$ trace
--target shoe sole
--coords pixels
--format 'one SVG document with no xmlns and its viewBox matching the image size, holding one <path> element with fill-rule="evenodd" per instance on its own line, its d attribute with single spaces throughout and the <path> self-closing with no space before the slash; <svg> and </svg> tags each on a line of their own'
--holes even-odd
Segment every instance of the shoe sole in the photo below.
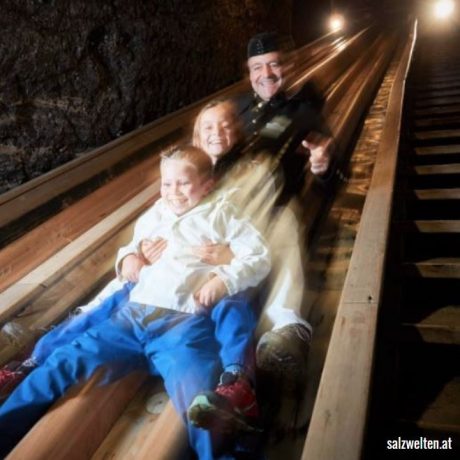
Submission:
<svg viewBox="0 0 460 460">
<path fill-rule="evenodd" d="M 200 396 L 195 399 L 194 405 L 188 409 L 187 413 L 189 421 L 193 426 L 209 430 L 215 430 L 223 432 L 243 431 L 246 432 L 261 432 L 261 429 L 247 422 L 244 417 L 234 413 L 229 412 L 209 403 L 208 399 L 204 397 L 200 403 Z"/>
</svg>

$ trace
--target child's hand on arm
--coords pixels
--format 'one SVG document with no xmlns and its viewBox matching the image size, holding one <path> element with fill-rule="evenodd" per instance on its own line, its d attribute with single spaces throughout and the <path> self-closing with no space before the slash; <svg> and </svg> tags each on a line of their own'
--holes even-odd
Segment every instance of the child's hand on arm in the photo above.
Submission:
<svg viewBox="0 0 460 460">
<path fill-rule="evenodd" d="M 212 265 L 229 265 L 234 257 L 234 254 L 228 244 L 224 244 L 214 243 L 211 241 L 209 241 L 204 244 L 200 246 L 196 246 L 193 250 L 194 254 L 198 256 L 202 262 Z"/>
<path fill-rule="evenodd" d="M 194 297 L 197 304 L 207 308 L 211 308 L 217 303 L 225 296 L 228 294 L 227 288 L 222 280 L 217 276 L 215 276 L 209 280 L 199 289 L 195 292 Z"/>
<path fill-rule="evenodd" d="M 122 260 L 121 269 L 121 274 L 123 278 L 131 282 L 137 283 L 139 279 L 139 275 L 140 271 L 146 264 L 142 257 L 135 254 L 129 254 Z"/>
<path fill-rule="evenodd" d="M 167 245 L 167 241 L 161 238 L 159 238 L 152 241 L 147 239 L 142 240 L 139 246 L 139 250 L 141 254 L 149 264 L 153 264 L 159 260 L 161 256 Z"/>
</svg>

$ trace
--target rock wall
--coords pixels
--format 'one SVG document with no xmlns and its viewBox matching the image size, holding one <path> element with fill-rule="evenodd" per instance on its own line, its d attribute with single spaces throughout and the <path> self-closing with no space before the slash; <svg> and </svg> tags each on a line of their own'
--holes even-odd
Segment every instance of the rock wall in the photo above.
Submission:
<svg viewBox="0 0 460 460">
<path fill-rule="evenodd" d="M 102 144 L 172 111 L 189 104 L 241 78 L 247 39 L 255 33 L 265 30 L 278 30 L 283 33 L 291 33 L 291 0 L 0 0 L 0 159 L 0 194 L 73 158 L 79 154 Z"/>
</svg>

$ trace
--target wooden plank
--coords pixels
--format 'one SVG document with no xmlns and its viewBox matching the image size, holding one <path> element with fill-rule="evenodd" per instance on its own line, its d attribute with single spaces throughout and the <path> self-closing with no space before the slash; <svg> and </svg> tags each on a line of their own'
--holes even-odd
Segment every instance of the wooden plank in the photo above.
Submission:
<svg viewBox="0 0 460 460">
<path fill-rule="evenodd" d="M 418 147 L 415 149 L 415 153 L 422 156 L 425 155 L 455 155 L 460 154 L 460 143 L 455 145 L 430 146 L 422 147 Z"/>
<path fill-rule="evenodd" d="M 421 99 L 429 99 L 441 97 L 455 96 L 459 96 L 460 98 L 460 88 L 452 87 L 453 86 L 443 89 L 435 90 L 437 89 L 432 89 L 424 93 L 420 98 Z"/>
<path fill-rule="evenodd" d="M 399 49 L 393 63 L 397 70 L 388 105 L 386 122 L 379 148 L 369 191 L 366 199 L 353 253 L 350 263 L 335 322 L 317 397 L 313 412 L 307 437 L 302 456 L 302 460 L 348 460 L 360 458 L 364 434 L 378 309 L 385 259 L 384 255 L 388 233 L 399 142 L 399 131 L 401 120 L 404 84 L 415 41 L 415 25 L 413 33 L 403 48 Z"/>
<path fill-rule="evenodd" d="M 449 258 L 444 258 L 439 258 L 429 259 L 416 262 L 405 262 L 402 266 L 403 273 L 408 276 L 419 276 L 423 278 L 444 278 L 455 279 L 460 278 L 460 258 L 451 257 Z"/>
<path fill-rule="evenodd" d="M 77 386 L 71 389 L 68 395 L 59 401 L 41 418 L 8 456 L 8 460 L 79 460 L 90 457 L 104 438 L 127 404 L 133 397 L 146 377 L 139 374 L 131 374 L 123 379 L 109 385 L 98 385 L 98 379 L 97 375 L 82 388 Z"/>
<path fill-rule="evenodd" d="M 400 229 L 406 232 L 435 233 L 460 233 L 460 220 L 417 220 L 415 221 L 409 221 L 399 222 Z"/>
<path fill-rule="evenodd" d="M 16 311 L 21 308 L 36 295 L 48 287 L 61 276 L 62 267 L 76 264 L 91 253 L 101 240 L 106 239 L 117 232 L 121 227 L 132 220 L 138 215 L 139 211 L 151 203 L 158 193 L 160 183 L 156 182 L 100 222 L 91 229 L 80 236 L 57 253 L 0 294 L 0 321 L 4 321 Z"/>
<path fill-rule="evenodd" d="M 441 175 L 460 174 L 460 163 L 451 163 L 449 164 L 443 164 L 425 165 L 415 166 L 413 169 L 415 173 L 420 176 L 429 175 Z"/>
<path fill-rule="evenodd" d="M 419 119 L 415 121 L 415 127 L 435 127 L 440 126 L 440 127 L 448 125 L 460 125 L 460 116 L 456 115 L 448 116 L 428 118 Z"/>
<path fill-rule="evenodd" d="M 49 219 L 0 251 L 0 292 L 6 288 L 43 262 L 52 255 L 95 225 L 103 218 L 121 206 L 159 178 L 158 162 L 159 160 L 156 156 L 141 163 L 97 190 L 93 193 Z"/>
<path fill-rule="evenodd" d="M 171 408 L 168 403 L 169 399 L 166 394 L 162 382 L 157 378 L 153 382 L 149 379 L 138 392 L 117 421 L 108 435 L 92 457 L 92 460 L 116 459 L 123 460 L 138 460 L 144 445 L 150 438 L 155 431 L 155 427 L 158 423 L 162 423 L 161 415 L 165 410 L 168 415 L 168 424 L 182 424 L 178 417 L 171 413 Z M 159 458 L 157 449 L 161 446 L 156 446 L 154 450 L 150 451 L 150 455 L 155 451 L 155 458 Z M 174 449 L 171 445 L 171 454 Z"/>
<path fill-rule="evenodd" d="M 451 105 L 460 104 L 460 97 L 441 97 L 437 98 L 433 98 L 426 100 L 421 100 L 416 102 L 416 107 L 423 108 L 421 107 L 426 107 L 435 106 L 433 107 L 442 106 L 447 106 Z"/>
<path fill-rule="evenodd" d="M 129 404 L 108 435 L 91 458 L 95 460 L 104 460 L 109 458 L 115 460 L 151 460 L 154 455 L 155 460 L 179 460 L 183 458 L 188 445 L 185 427 L 164 392 L 164 387 L 158 379 L 153 385 L 149 381 L 144 391 L 139 391 L 137 396 Z M 149 411 L 149 405 L 159 395 L 161 403 Z"/>
<path fill-rule="evenodd" d="M 445 114 L 460 113 L 460 104 L 454 104 L 456 105 L 452 105 L 443 107 L 438 106 L 434 107 L 420 109 L 416 109 L 415 111 L 415 115 L 418 116 L 432 116 L 438 114 Z"/>
<path fill-rule="evenodd" d="M 187 447 L 187 437 L 185 427 L 171 403 L 168 403 L 165 409 L 161 414 L 157 422 L 149 434 L 137 455 L 136 460 L 152 460 L 152 452 L 155 452 L 155 460 L 180 460 L 184 458 L 184 454 Z"/>
<path fill-rule="evenodd" d="M 444 89 L 447 90 L 460 87 L 460 83 L 456 80 L 451 82 L 445 83 L 443 83 L 424 85 L 417 86 L 418 89 L 417 92 L 420 97 L 423 97 L 424 92 L 428 92 L 440 90 Z"/>
<path fill-rule="evenodd" d="M 456 200 L 460 199 L 460 188 L 453 188 L 449 189 L 420 189 L 414 190 L 415 196 L 418 200 Z"/>
<path fill-rule="evenodd" d="M 421 429 L 446 433 L 455 433 L 460 434 L 460 406 L 459 402 L 460 388 L 460 377 L 456 376 L 444 384 L 434 396 L 433 394 L 429 405 L 416 420 L 408 414 L 400 419 L 400 423 L 408 423 L 413 426 L 414 424 Z"/>
<path fill-rule="evenodd" d="M 423 140 L 444 139 L 449 139 L 457 137 L 460 137 L 460 129 L 447 129 L 445 130 L 422 131 L 417 131 L 415 134 L 415 138 L 418 140 Z"/>
<path fill-rule="evenodd" d="M 419 309 L 404 309 L 404 317 L 401 326 L 401 335 L 403 340 L 422 340 L 427 343 L 447 344 L 454 345 L 460 345 L 460 305 L 449 305 L 425 314 Z"/>
</svg>

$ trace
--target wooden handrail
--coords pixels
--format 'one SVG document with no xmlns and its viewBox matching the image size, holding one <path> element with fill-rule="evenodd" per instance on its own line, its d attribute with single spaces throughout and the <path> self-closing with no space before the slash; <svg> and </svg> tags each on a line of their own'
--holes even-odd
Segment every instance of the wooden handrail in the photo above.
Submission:
<svg viewBox="0 0 460 460">
<path fill-rule="evenodd" d="M 389 227 L 399 142 L 399 132 L 402 115 L 402 105 L 405 83 L 416 37 L 416 23 L 406 44 L 400 48 L 396 59 L 397 71 L 391 92 L 384 129 L 378 151 L 370 187 L 366 199 L 352 255 L 335 322 L 307 437 L 301 460 L 356 460 L 360 458 L 364 438 L 377 319 L 384 271 L 385 256 Z"/>
</svg>

